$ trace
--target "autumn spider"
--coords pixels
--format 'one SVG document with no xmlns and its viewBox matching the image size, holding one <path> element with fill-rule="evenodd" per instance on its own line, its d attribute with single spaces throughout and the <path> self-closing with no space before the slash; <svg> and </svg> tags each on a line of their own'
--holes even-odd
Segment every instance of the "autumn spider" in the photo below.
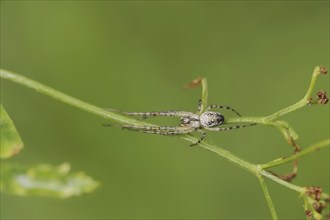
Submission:
<svg viewBox="0 0 330 220">
<path fill-rule="evenodd" d="M 181 124 L 178 126 L 153 126 L 131 125 L 123 125 L 122 127 L 125 129 L 142 132 L 145 133 L 163 135 L 181 135 L 191 133 L 196 131 L 201 133 L 201 138 L 197 142 L 190 145 L 193 146 L 199 144 L 205 138 L 206 134 L 203 129 L 214 131 L 225 131 L 233 129 L 237 129 L 250 126 L 256 125 L 256 123 L 247 124 L 243 125 L 238 125 L 227 127 L 217 127 L 225 122 L 225 119 L 223 115 L 217 112 L 208 111 L 215 108 L 219 108 L 223 109 L 230 110 L 236 114 L 240 117 L 242 116 L 236 111 L 232 108 L 228 106 L 216 105 L 211 105 L 206 108 L 207 90 L 206 79 L 202 78 L 198 78 L 188 85 L 188 87 L 194 87 L 197 85 L 202 84 L 202 96 L 203 100 L 199 100 L 198 105 L 198 112 L 196 113 L 189 112 L 183 111 L 169 111 L 147 112 L 124 112 L 124 114 L 135 116 L 142 116 L 143 120 L 149 117 L 161 116 L 180 117 L 181 119 Z M 112 126 L 107 124 L 103 124 L 106 126 Z"/>
</svg>

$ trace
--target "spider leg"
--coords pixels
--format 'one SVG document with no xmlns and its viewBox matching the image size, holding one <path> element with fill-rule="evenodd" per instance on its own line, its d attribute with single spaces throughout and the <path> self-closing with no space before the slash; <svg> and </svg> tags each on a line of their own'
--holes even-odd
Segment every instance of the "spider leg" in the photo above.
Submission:
<svg viewBox="0 0 330 220">
<path fill-rule="evenodd" d="M 192 132 L 192 129 L 184 127 L 165 126 L 149 126 L 131 125 L 124 125 L 123 128 L 126 129 L 134 131 L 138 131 L 140 132 L 152 134 L 167 135 L 179 135 L 186 134 Z"/>
<path fill-rule="evenodd" d="M 123 113 L 128 115 L 135 116 L 140 116 L 144 119 L 149 118 L 147 117 L 164 116 L 170 116 L 179 117 L 190 116 L 194 115 L 194 114 L 190 112 L 180 111 L 174 111 L 170 110 L 170 111 L 158 111 L 148 112 L 125 112 Z"/>
<path fill-rule="evenodd" d="M 220 108 L 228 110 L 230 110 L 236 114 L 240 117 L 241 117 L 241 114 L 239 113 L 234 109 L 228 106 L 216 105 L 210 105 L 209 107 L 208 105 L 208 110 L 211 109 L 216 108 Z"/>
<path fill-rule="evenodd" d="M 200 139 L 195 143 L 189 145 L 191 146 L 195 146 L 199 144 L 203 141 L 206 136 L 206 132 L 202 131 L 203 130 L 198 130 L 201 134 L 201 135 Z"/>
<path fill-rule="evenodd" d="M 257 125 L 257 123 L 253 123 L 249 124 L 246 124 L 238 125 L 227 127 L 213 127 L 215 128 L 208 127 L 204 127 L 205 129 L 213 131 L 227 131 L 229 130 L 242 128 L 252 126 Z"/>
<path fill-rule="evenodd" d="M 202 101 L 200 98 L 198 101 L 198 110 L 197 108 L 198 112 L 199 113 L 203 113 L 201 112 L 202 110 Z"/>
<path fill-rule="evenodd" d="M 150 126 L 134 125 L 124 125 L 122 126 L 124 129 L 135 130 L 139 131 L 140 130 L 145 131 L 143 130 L 148 131 L 172 131 L 176 130 L 181 127 L 171 126 Z"/>
</svg>

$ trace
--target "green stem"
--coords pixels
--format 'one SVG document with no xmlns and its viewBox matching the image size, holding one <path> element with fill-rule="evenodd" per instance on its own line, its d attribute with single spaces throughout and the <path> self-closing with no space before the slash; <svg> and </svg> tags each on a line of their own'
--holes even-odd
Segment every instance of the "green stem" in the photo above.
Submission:
<svg viewBox="0 0 330 220">
<path fill-rule="evenodd" d="M 235 117 L 227 119 L 226 118 L 226 123 L 230 124 L 233 123 L 233 124 L 240 123 L 252 123 L 265 124 L 266 121 L 265 121 L 264 117 L 254 117 L 248 116 L 245 116 L 241 117 Z"/>
<path fill-rule="evenodd" d="M 264 170 L 261 170 L 260 173 L 261 175 L 278 183 L 279 184 L 284 186 L 299 193 L 300 193 L 300 194 L 305 192 L 305 188 L 303 187 L 298 186 L 290 183 Z"/>
<path fill-rule="evenodd" d="M 316 81 L 318 76 L 321 72 L 321 69 L 318 65 L 314 70 L 312 76 L 310 84 L 308 89 L 304 97 L 300 100 L 294 104 L 285 108 L 282 109 L 268 116 L 262 117 L 242 117 L 230 118 L 225 122 L 228 123 L 254 123 L 266 125 L 271 126 L 273 126 L 279 129 L 283 135 L 286 140 L 292 145 L 297 138 L 298 140 L 298 136 L 294 130 L 287 122 L 283 121 L 275 121 L 275 120 L 284 115 L 297 110 L 304 107 L 309 104 L 308 103 L 309 99 L 315 86 Z"/>
<path fill-rule="evenodd" d="M 262 176 L 258 176 L 259 181 L 260 183 L 265 196 L 269 209 L 271 213 L 272 217 L 273 220 L 277 220 L 278 219 L 277 214 L 275 208 L 275 207 L 272 200 L 267 187 L 263 177 Z"/>
<path fill-rule="evenodd" d="M 312 145 L 296 154 L 294 154 L 291 156 L 286 158 L 282 158 L 276 159 L 270 162 L 260 165 L 262 169 L 266 169 L 272 167 L 278 166 L 295 160 L 306 155 L 319 150 L 325 147 L 330 145 L 330 139 L 328 139 L 323 141 L 322 141 Z"/>
<path fill-rule="evenodd" d="M 208 143 L 204 141 L 199 144 L 201 147 L 215 153 L 225 158 L 233 163 L 238 166 L 251 173 L 255 174 L 259 171 L 257 171 L 257 166 L 254 164 L 246 161 L 242 159 L 230 152 L 224 149 Z M 197 140 L 198 142 L 198 139 L 190 135 L 185 135 L 187 136 L 183 136 L 184 139 L 192 143 L 196 143 Z"/>
<path fill-rule="evenodd" d="M 40 83 L 30 79 L 24 76 L 13 73 L 6 70 L 0 70 L 0 77 L 14 82 L 35 90 L 38 92 L 51 97 L 62 102 L 80 109 L 110 120 L 121 123 L 130 124 L 143 124 L 145 123 L 111 112 L 106 110 L 95 106 L 72 97 L 61 92 L 44 85 Z"/>
<path fill-rule="evenodd" d="M 202 81 L 202 107 L 200 113 L 204 112 L 204 110 L 205 112 L 207 108 L 208 92 L 208 87 L 206 78 L 203 78 Z"/>
<path fill-rule="evenodd" d="M 296 103 L 292 105 L 282 109 L 266 117 L 265 118 L 266 121 L 272 121 L 284 115 L 294 111 L 303 107 L 307 105 L 308 104 L 308 100 L 315 86 L 316 80 L 318 75 L 320 75 L 320 67 L 318 66 L 314 68 L 314 69 L 311 80 L 308 90 L 305 95 L 301 100 Z"/>
<path fill-rule="evenodd" d="M 278 118 L 284 115 L 299 109 L 307 105 L 312 92 L 315 86 L 316 80 L 318 75 L 320 75 L 320 67 L 315 67 L 314 71 L 313 72 L 310 84 L 308 90 L 303 98 L 296 103 L 292 105 L 282 109 L 268 116 L 262 117 L 238 117 L 227 120 L 228 123 L 238 123 L 242 122 L 251 123 L 255 123 L 269 125 L 273 121 Z"/>
</svg>

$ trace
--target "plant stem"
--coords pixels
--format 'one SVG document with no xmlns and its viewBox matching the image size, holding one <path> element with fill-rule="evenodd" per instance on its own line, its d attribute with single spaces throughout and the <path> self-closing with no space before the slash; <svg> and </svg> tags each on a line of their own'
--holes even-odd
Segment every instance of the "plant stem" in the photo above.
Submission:
<svg viewBox="0 0 330 220">
<path fill-rule="evenodd" d="M 325 147 L 330 145 L 330 139 L 329 139 L 322 141 L 312 145 L 307 148 L 303 150 L 298 153 L 294 154 L 291 156 L 286 158 L 282 158 L 276 159 L 270 162 L 260 165 L 262 169 L 266 169 L 272 167 L 273 167 L 287 163 L 297 159 L 311 153 L 319 150 Z"/>
<path fill-rule="evenodd" d="M 199 144 L 201 147 L 215 153 L 225 158 L 233 163 L 238 166 L 242 168 L 251 173 L 255 174 L 259 171 L 257 171 L 257 166 L 254 164 L 246 161 L 242 159 L 230 152 L 222 148 L 220 148 L 212 144 L 207 143 L 207 142 L 204 141 Z M 187 136 L 182 137 L 186 140 L 192 143 L 196 143 L 197 140 L 198 142 L 198 139 L 190 135 L 185 135 Z"/>
<path fill-rule="evenodd" d="M 80 109 L 110 120 L 121 123 L 130 124 L 147 124 L 140 121 L 135 120 L 106 110 L 95 106 L 88 103 L 72 97 L 54 89 L 21 75 L 4 70 L 0 70 L 0 77 L 14 82 L 35 90 L 38 92 L 51 97 L 62 102 Z"/>
<path fill-rule="evenodd" d="M 305 188 L 295 185 L 283 180 L 283 179 L 280 178 L 264 170 L 261 170 L 260 173 L 261 175 L 270 179 L 290 189 L 300 193 L 304 193 L 305 192 Z"/>
<path fill-rule="evenodd" d="M 275 207 L 272 200 L 267 187 L 263 177 L 259 175 L 258 178 L 260 183 L 266 199 L 269 209 L 271 213 L 272 217 L 273 220 L 277 220 L 278 219 L 277 214 L 275 208 Z"/>
<path fill-rule="evenodd" d="M 275 121 L 275 120 L 284 115 L 297 110 L 304 107 L 309 104 L 308 103 L 309 99 L 315 86 L 316 81 L 318 76 L 321 72 L 321 67 L 318 66 L 314 68 L 314 69 L 309 87 L 304 97 L 300 100 L 294 104 L 292 105 L 282 109 L 268 116 L 262 117 L 241 117 L 231 118 L 226 121 L 226 123 L 254 123 L 266 125 L 270 126 L 274 126 L 280 130 L 284 137 L 289 143 L 295 147 L 296 147 L 294 141 L 298 139 L 298 136 L 294 130 L 287 122 L 283 121 Z"/>
<path fill-rule="evenodd" d="M 207 107 L 208 93 L 208 87 L 206 78 L 203 78 L 201 84 L 202 82 L 202 107 L 200 113 L 206 111 Z"/>
<path fill-rule="evenodd" d="M 320 67 L 318 66 L 314 68 L 314 69 L 309 87 L 305 95 L 301 100 L 296 103 L 292 105 L 282 109 L 266 117 L 265 118 L 266 121 L 271 121 L 276 119 L 284 115 L 301 108 L 307 105 L 308 104 L 308 100 L 315 86 L 316 81 L 317 77 L 320 73 Z"/>
</svg>

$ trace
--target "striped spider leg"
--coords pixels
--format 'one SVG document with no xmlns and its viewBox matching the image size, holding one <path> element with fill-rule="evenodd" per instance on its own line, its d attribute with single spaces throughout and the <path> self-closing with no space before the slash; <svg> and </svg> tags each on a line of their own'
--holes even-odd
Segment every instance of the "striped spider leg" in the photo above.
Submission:
<svg viewBox="0 0 330 220">
<path fill-rule="evenodd" d="M 124 112 L 124 114 L 132 116 L 140 116 L 144 119 L 148 118 L 148 117 L 165 116 L 183 117 L 185 116 L 194 115 L 193 113 L 184 111 L 155 111 L 151 112 Z"/>
<path fill-rule="evenodd" d="M 169 136 L 172 135 L 182 135 L 191 133 L 197 131 L 201 133 L 201 137 L 199 141 L 190 145 L 193 146 L 199 144 L 205 137 L 207 133 L 200 129 L 199 115 L 190 112 L 178 111 L 162 111 L 158 112 L 125 112 L 129 115 L 140 116 L 143 118 L 159 116 L 176 117 L 181 117 L 181 122 L 180 126 L 152 126 L 130 125 L 123 125 L 123 128 L 126 129 L 145 133 L 163 135 Z"/>
<path fill-rule="evenodd" d="M 198 123 L 198 115 L 195 114 L 190 112 L 182 111 L 160 111 L 158 112 L 154 111 L 152 112 L 124 112 L 125 114 L 133 116 L 142 116 L 143 120 L 149 117 L 163 116 L 168 117 L 181 117 L 181 122 L 182 122 L 180 126 L 152 126 L 130 125 L 123 125 L 123 128 L 128 130 L 137 131 L 145 133 L 163 135 L 169 136 L 172 135 L 182 135 L 190 133 L 199 129 L 197 129 L 199 125 L 195 124 L 193 125 L 195 126 L 187 126 L 187 122 L 184 121 L 189 118 L 189 122 L 193 121 Z M 205 132 L 201 132 L 202 134 L 203 140 L 205 136 Z"/>
<path fill-rule="evenodd" d="M 149 126 L 131 125 L 124 125 L 123 128 L 126 129 L 134 131 L 137 131 L 145 133 L 163 135 L 169 136 L 172 135 L 181 135 L 190 133 L 194 130 L 193 129 L 186 127 L 167 126 Z"/>
</svg>

